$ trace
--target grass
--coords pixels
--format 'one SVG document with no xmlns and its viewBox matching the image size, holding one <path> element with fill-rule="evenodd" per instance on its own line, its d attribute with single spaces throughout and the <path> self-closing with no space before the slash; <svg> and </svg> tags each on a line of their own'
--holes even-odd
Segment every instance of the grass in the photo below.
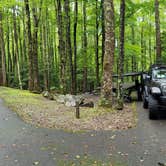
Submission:
<svg viewBox="0 0 166 166">
<path fill-rule="evenodd" d="M 135 127 L 137 114 L 136 113 L 136 105 L 132 104 L 128 105 L 123 111 L 119 112 L 113 109 L 107 108 L 98 107 L 92 108 L 80 108 L 80 115 L 81 119 L 76 119 L 75 114 L 75 107 L 67 107 L 62 104 L 60 104 L 55 101 L 47 100 L 41 96 L 43 95 L 30 93 L 29 91 L 25 90 L 14 89 L 5 87 L 0 87 L 0 97 L 5 101 L 6 105 L 14 111 L 25 121 L 29 123 L 38 127 L 51 128 L 61 129 L 72 132 L 92 130 L 107 130 L 126 129 L 130 128 Z"/>
<path fill-rule="evenodd" d="M 0 87 L 0 96 L 3 100 L 4 99 L 5 102 L 10 105 L 11 104 L 23 103 L 23 104 L 25 103 L 28 104 L 26 103 L 31 104 L 40 104 L 38 99 L 39 95 L 37 94 L 30 93 L 30 92 L 26 90 L 22 90 L 10 88 L 4 87 Z"/>
</svg>

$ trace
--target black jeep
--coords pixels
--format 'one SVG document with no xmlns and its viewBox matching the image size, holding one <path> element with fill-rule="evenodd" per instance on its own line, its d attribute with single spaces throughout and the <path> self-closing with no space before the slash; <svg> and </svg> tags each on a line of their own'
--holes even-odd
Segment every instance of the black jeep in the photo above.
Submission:
<svg viewBox="0 0 166 166">
<path fill-rule="evenodd" d="M 143 107 L 145 108 L 149 108 L 149 119 L 156 119 L 158 114 L 165 111 L 166 114 L 166 65 L 157 65 L 157 64 L 151 66 L 149 71 L 148 74 L 144 75 L 144 80 L 143 97 Z"/>
</svg>

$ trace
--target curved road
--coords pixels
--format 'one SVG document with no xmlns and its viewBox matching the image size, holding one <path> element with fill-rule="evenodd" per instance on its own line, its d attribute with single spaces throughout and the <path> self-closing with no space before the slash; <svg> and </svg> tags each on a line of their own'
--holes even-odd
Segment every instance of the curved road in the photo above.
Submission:
<svg viewBox="0 0 166 166">
<path fill-rule="evenodd" d="M 148 111 L 143 109 L 142 108 L 142 104 L 138 102 L 138 115 L 139 119 L 137 127 L 135 129 L 131 129 L 127 131 L 123 131 L 113 132 L 109 131 L 103 132 L 96 132 L 80 133 L 74 134 L 61 131 L 37 128 L 25 123 L 17 117 L 17 115 L 4 106 L 2 100 L 0 100 L 0 166 L 30 166 L 34 165 L 47 166 L 58 166 L 58 160 L 64 159 L 69 160 L 67 159 L 76 160 L 76 155 L 82 156 L 86 154 L 92 158 L 104 161 L 111 160 L 120 160 L 128 166 L 157 166 L 158 162 L 165 163 L 166 161 L 166 120 L 149 121 L 148 117 Z"/>
</svg>

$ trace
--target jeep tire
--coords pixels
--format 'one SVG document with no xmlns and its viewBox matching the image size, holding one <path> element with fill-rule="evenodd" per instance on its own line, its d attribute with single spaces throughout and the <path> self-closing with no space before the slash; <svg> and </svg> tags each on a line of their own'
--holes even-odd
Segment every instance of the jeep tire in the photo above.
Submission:
<svg viewBox="0 0 166 166">
<path fill-rule="evenodd" d="M 149 95 L 149 119 L 152 120 L 156 120 L 157 118 L 157 112 L 156 114 L 157 110 L 157 100 L 155 100 L 153 96 Z"/>
</svg>

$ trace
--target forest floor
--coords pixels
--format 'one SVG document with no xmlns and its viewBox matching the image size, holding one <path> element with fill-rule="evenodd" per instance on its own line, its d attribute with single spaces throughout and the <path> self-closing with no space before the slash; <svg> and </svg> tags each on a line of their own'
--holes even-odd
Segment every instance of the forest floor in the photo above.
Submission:
<svg viewBox="0 0 166 166">
<path fill-rule="evenodd" d="M 5 101 L 6 105 L 19 115 L 25 122 L 29 123 L 38 127 L 51 128 L 62 129 L 68 131 L 82 131 L 97 130 L 95 131 L 102 130 L 121 130 L 135 127 L 137 122 L 136 103 L 129 104 L 125 104 L 125 108 L 123 111 L 119 111 L 94 107 L 96 108 L 80 108 L 81 119 L 75 119 L 75 107 L 67 107 L 62 104 L 57 103 L 57 102 L 46 99 L 41 95 L 33 94 L 28 91 L 9 88 L 4 87 L 0 87 L 0 97 Z M 89 96 L 88 94 L 87 99 L 96 102 L 99 98 L 95 96 Z"/>
</svg>

